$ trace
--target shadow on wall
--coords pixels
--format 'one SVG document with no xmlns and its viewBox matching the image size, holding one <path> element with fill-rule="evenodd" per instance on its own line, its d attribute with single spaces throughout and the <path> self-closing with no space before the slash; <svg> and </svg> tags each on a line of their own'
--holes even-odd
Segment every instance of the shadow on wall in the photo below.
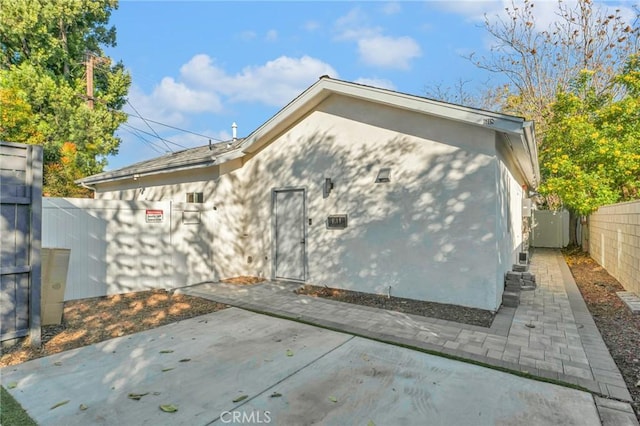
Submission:
<svg viewBox="0 0 640 426">
<path fill-rule="evenodd" d="M 172 247 L 172 263 L 171 267 L 174 271 L 174 286 L 190 285 L 207 281 L 215 281 L 220 278 L 214 258 L 216 244 L 214 231 L 216 212 L 212 203 L 172 203 L 170 246 Z"/>
<path fill-rule="evenodd" d="M 373 145 L 368 141 L 339 142 L 337 136 L 343 129 L 316 129 L 311 132 L 289 133 L 246 163 L 243 172 L 228 175 L 233 191 L 220 222 L 231 225 L 231 233 L 246 236 L 235 240 L 232 235 L 224 243 L 234 242 L 233 251 L 242 259 L 271 252 L 271 188 L 302 187 L 307 189 L 307 215 L 314 225 L 307 226 L 308 282 L 316 284 L 406 297 L 484 307 L 495 304 L 496 248 L 496 165 L 492 156 L 455 147 L 396 134 L 386 140 Z M 348 214 L 349 226 L 344 230 L 328 230 L 324 223 L 328 214 Z M 375 183 L 378 170 L 391 167 L 391 183 Z M 328 197 L 322 197 L 325 177 L 330 177 L 336 186 Z"/>
<path fill-rule="evenodd" d="M 271 177 L 261 172 L 263 168 L 260 158 L 254 158 L 247 174 L 231 173 L 219 182 L 222 188 L 218 188 L 218 193 L 222 191 L 225 195 L 217 202 L 219 218 L 218 237 L 213 249 L 221 251 L 215 258 L 215 263 L 227 277 L 240 275 L 267 276 L 270 267 L 271 257 L 270 250 L 271 232 L 270 199 L 271 195 L 268 189 L 265 194 L 264 186 L 260 184 L 269 182 Z M 269 207 L 265 212 L 265 206 Z"/>
<path fill-rule="evenodd" d="M 43 247 L 71 248 L 71 255 L 65 300 L 70 300 L 158 288 L 173 288 L 213 279 L 216 273 L 212 265 L 210 242 L 213 238 L 212 220 L 206 220 L 205 226 L 183 224 L 182 210 L 172 211 L 171 202 L 154 202 L 50 198 L 43 201 Z M 162 212 L 162 221 L 148 221 L 147 215 L 155 211 Z"/>
</svg>

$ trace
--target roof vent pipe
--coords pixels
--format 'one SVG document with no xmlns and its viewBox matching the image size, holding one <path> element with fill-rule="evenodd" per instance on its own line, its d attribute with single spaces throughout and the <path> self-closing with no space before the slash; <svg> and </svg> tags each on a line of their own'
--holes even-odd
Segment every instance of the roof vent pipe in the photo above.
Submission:
<svg viewBox="0 0 640 426">
<path fill-rule="evenodd" d="M 234 121 L 232 124 L 232 139 L 234 143 L 237 139 L 237 127 L 238 127 L 236 123 Z"/>
</svg>

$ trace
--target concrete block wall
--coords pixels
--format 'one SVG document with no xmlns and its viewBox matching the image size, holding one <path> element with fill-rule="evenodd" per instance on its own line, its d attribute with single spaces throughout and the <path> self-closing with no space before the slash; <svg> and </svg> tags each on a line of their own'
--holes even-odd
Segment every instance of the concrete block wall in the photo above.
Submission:
<svg viewBox="0 0 640 426">
<path fill-rule="evenodd" d="M 589 249 L 591 257 L 602 266 L 628 290 L 640 296 L 640 201 L 635 201 L 600 207 L 600 209 L 589 217 Z"/>
</svg>

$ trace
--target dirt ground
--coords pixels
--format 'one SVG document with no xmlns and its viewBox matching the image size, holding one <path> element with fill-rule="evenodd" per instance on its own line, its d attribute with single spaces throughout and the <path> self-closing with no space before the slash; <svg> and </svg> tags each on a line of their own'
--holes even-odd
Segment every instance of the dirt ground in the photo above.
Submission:
<svg viewBox="0 0 640 426">
<path fill-rule="evenodd" d="M 296 291 L 297 294 L 302 294 L 325 298 L 372 307 L 396 311 L 409 314 L 418 315 L 485 327 L 490 327 L 494 317 L 492 312 L 479 309 L 446 304 L 379 295 L 310 285 L 305 285 Z"/>
<path fill-rule="evenodd" d="M 153 290 L 65 302 L 62 325 L 48 325 L 42 327 L 42 345 L 40 349 L 29 348 L 26 341 L 9 348 L 3 348 L 0 353 L 0 367 L 21 363 L 29 360 L 96 343 L 112 338 L 130 334 L 189 318 L 221 310 L 229 306 L 200 298 L 172 293 L 162 290 Z"/>
<path fill-rule="evenodd" d="M 611 276 L 588 255 L 578 250 L 565 251 L 564 255 L 582 295 L 595 322 L 608 348 L 622 375 L 633 398 L 633 407 L 640 422 L 640 314 L 633 314 L 615 293 L 625 290 L 616 279 Z"/>
</svg>

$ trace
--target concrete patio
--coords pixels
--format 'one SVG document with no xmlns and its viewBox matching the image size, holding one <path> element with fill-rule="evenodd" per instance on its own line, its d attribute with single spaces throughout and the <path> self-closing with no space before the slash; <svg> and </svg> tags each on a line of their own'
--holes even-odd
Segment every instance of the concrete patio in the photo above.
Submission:
<svg viewBox="0 0 640 426">
<path fill-rule="evenodd" d="M 298 283 L 267 282 L 252 286 L 242 286 L 218 283 L 206 283 L 179 290 L 185 293 L 199 296 L 258 312 L 264 312 L 387 342 L 405 345 L 527 374 L 545 379 L 551 379 L 582 387 L 605 398 L 595 397 L 603 414 L 637 422 L 628 402 L 631 398 L 621 374 L 606 347 L 560 252 L 556 250 L 537 249 L 531 260 L 530 270 L 536 274 L 538 286 L 535 290 L 522 292 L 520 305 L 516 308 L 501 308 L 490 328 L 475 326 L 372 308 L 295 294 Z"/>
</svg>

